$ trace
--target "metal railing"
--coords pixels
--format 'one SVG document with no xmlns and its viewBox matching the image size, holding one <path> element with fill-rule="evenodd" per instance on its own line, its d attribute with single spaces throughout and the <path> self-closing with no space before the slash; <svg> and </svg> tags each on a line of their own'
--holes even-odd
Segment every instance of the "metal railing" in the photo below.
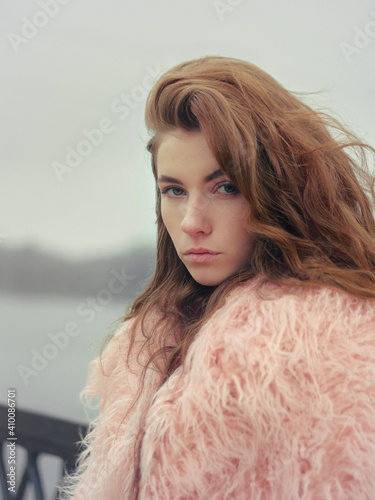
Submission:
<svg viewBox="0 0 375 500">
<path fill-rule="evenodd" d="M 8 490 L 7 470 L 3 458 L 3 448 L 13 441 L 9 437 L 7 421 L 8 411 L 7 407 L 0 404 L 0 442 L 1 446 L 0 465 L 0 481 L 3 500 L 22 500 L 30 484 L 34 488 L 36 500 L 46 500 L 42 487 L 41 476 L 38 466 L 38 458 L 42 453 L 60 457 L 63 462 L 61 478 L 64 473 L 71 473 L 74 469 L 78 451 L 77 442 L 87 433 L 87 425 L 67 421 L 23 410 L 17 409 L 16 418 L 16 430 L 15 434 L 16 440 L 16 446 L 20 446 L 27 451 L 27 461 L 15 494 Z M 57 499 L 57 487 L 55 497 Z"/>
</svg>

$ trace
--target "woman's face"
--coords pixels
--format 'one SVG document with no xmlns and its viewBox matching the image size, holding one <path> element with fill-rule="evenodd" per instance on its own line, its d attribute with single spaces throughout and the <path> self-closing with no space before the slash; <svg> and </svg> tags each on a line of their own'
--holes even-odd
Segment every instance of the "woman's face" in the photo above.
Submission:
<svg viewBox="0 0 375 500">
<path fill-rule="evenodd" d="M 159 147 L 156 161 L 158 177 L 158 184 L 161 194 L 161 213 L 163 221 L 175 247 L 177 253 L 195 281 L 203 285 L 215 286 L 238 271 L 250 257 L 253 244 L 253 236 L 246 230 L 243 218 L 247 204 L 246 200 L 226 174 L 220 170 L 220 166 L 211 151 L 202 132 L 198 131 L 190 132 L 179 129 L 164 135 Z"/>
</svg>

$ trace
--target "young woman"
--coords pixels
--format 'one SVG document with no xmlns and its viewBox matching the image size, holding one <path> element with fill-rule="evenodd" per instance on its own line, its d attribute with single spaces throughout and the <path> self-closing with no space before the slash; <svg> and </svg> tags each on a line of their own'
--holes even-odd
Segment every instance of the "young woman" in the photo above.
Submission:
<svg viewBox="0 0 375 500">
<path fill-rule="evenodd" d="M 375 152 L 333 119 L 308 107 L 255 65 L 240 60 L 218 57 L 206 57 L 177 65 L 160 77 L 148 97 L 145 122 L 153 135 L 148 144 L 157 191 L 158 244 L 156 270 L 142 294 L 134 301 L 123 323 L 101 356 L 92 364 L 86 397 L 100 396 L 100 415 L 85 440 L 76 477 L 71 479 L 70 499 L 158 499 L 247 500 L 375 499 L 375 264 L 374 177 L 368 172 L 366 152 Z"/>
</svg>

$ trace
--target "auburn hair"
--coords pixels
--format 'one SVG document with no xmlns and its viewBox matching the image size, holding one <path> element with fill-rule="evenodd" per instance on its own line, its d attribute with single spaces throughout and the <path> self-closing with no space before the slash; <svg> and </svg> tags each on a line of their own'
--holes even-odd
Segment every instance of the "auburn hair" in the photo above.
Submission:
<svg viewBox="0 0 375 500">
<path fill-rule="evenodd" d="M 129 354 L 132 350 L 137 330 L 144 338 L 143 349 L 148 349 L 148 360 L 142 374 L 152 365 L 160 372 L 160 386 L 182 364 L 188 349 L 203 323 L 221 306 L 226 295 L 238 284 L 258 275 L 283 287 L 320 285 L 339 288 L 358 297 L 375 297 L 375 262 L 374 177 L 369 170 L 367 153 L 375 153 L 374 148 L 364 143 L 330 114 L 312 109 L 293 93 L 289 92 L 272 77 L 251 63 L 236 59 L 216 56 L 208 56 L 179 64 L 166 72 L 156 81 L 147 99 L 145 117 L 147 127 L 152 135 L 147 147 L 151 155 L 153 175 L 157 178 L 158 148 L 165 134 L 180 129 L 187 131 L 202 131 L 220 166 L 247 200 L 246 226 L 254 236 L 253 252 L 248 264 L 218 285 L 211 287 L 201 285 L 193 279 L 179 258 L 161 217 L 159 189 L 156 190 L 156 210 L 158 234 L 156 269 L 142 293 L 130 306 L 124 319 L 136 318 L 131 332 Z M 141 423 L 135 449 L 135 470 L 132 497 L 137 499 L 140 477 L 140 451 L 144 430 Z M 145 329 L 145 318 L 154 311 L 159 312 L 154 331 Z M 155 349 L 154 333 L 161 325 L 165 333 Z M 143 391 L 144 375 L 137 396 Z"/>
</svg>

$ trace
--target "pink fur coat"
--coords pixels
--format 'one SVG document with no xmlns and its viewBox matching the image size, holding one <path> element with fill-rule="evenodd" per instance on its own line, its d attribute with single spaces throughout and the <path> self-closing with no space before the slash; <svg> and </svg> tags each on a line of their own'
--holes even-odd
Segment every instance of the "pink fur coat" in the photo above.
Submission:
<svg viewBox="0 0 375 500">
<path fill-rule="evenodd" d="M 375 500 L 375 301 L 356 298 L 338 290 L 316 287 L 281 294 L 274 285 L 266 285 L 258 295 L 254 280 L 240 285 L 228 295 L 225 303 L 203 326 L 190 348 L 185 362 L 155 394 L 157 375 L 150 369 L 146 381 L 148 389 L 137 406 L 124 418 L 138 386 L 139 367 L 136 361 L 130 374 L 123 359 L 130 321 L 123 324 L 104 355 L 103 366 L 97 361 L 93 362 L 87 390 L 89 395 L 99 394 L 101 413 L 87 440 L 88 447 L 81 457 L 83 463 L 70 497 L 75 500 L 127 500 L 133 469 L 133 445 L 141 408 L 148 407 L 141 458 L 140 500 L 322 500 Z"/>
</svg>

